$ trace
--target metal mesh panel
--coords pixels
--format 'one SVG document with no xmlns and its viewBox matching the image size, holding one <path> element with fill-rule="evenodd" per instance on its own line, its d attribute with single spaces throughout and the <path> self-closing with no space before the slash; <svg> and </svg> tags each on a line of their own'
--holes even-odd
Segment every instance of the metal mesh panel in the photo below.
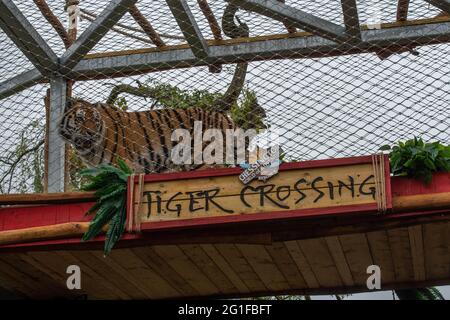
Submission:
<svg viewBox="0 0 450 320">
<path fill-rule="evenodd" d="M 45 1 L 16 1 L 12 2 L 28 20 L 31 25 L 59 58 L 55 67 L 31 60 L 28 54 L 44 55 L 31 40 L 23 39 L 22 45 L 12 41 L 8 30 L 0 32 L 0 108 L 0 193 L 43 192 L 56 182 L 50 178 L 48 186 L 46 171 L 61 170 L 61 159 L 45 154 L 45 145 L 52 151 L 59 137 L 59 121 L 46 129 L 46 110 L 44 99 L 49 88 L 54 90 L 47 115 L 50 121 L 57 121 L 49 114 L 66 106 L 54 105 L 71 97 L 81 98 L 93 104 L 107 101 L 113 89 L 121 85 L 137 88 L 157 89 L 174 95 L 171 100 L 181 99 L 176 94 L 192 97 L 201 93 L 215 98 L 224 95 L 231 83 L 238 63 L 248 62 L 244 83 L 234 107 L 244 107 L 249 101 L 249 93 L 256 97 L 257 105 L 265 110 L 264 125 L 279 129 L 282 148 L 288 161 L 321 159 L 372 154 L 382 145 L 417 136 L 449 144 L 450 72 L 450 14 L 423 0 L 409 1 L 407 22 L 397 22 L 398 1 L 357 1 L 361 38 L 344 25 L 351 16 L 344 13 L 342 4 L 353 1 L 231 1 L 242 8 L 237 11 L 232 23 L 239 28 L 239 21 L 248 25 L 249 37 L 230 39 L 221 29 L 220 37 L 212 31 L 210 16 L 205 15 L 204 4 L 208 4 L 219 28 L 223 29 L 222 16 L 230 1 L 217 0 L 203 1 L 162 1 L 142 0 L 137 2 L 137 10 L 146 21 L 137 21 L 131 10 L 134 1 L 104 1 L 82 0 L 78 2 L 79 18 L 76 42 L 69 51 L 81 43 L 82 60 L 69 56 L 62 39 L 36 5 Z M 165 108 L 169 105 L 153 95 L 141 96 L 123 91 L 110 108 L 125 108 L 128 113 Z M 79 187 L 76 173 L 84 165 L 74 146 L 67 143 L 65 155 L 66 191 Z M 114 3 L 125 8 L 113 24 L 94 30 L 100 35 L 95 41 L 82 43 L 92 27 Z M 47 5 L 67 31 L 69 18 L 63 1 L 46 0 Z M 58 91 L 48 81 L 63 76 L 70 90 L 59 90 L 64 99 L 58 99 Z M 16 81 L 22 86 L 11 85 L 11 79 L 35 68 L 40 70 Z M 175 14 L 180 3 L 188 6 L 190 21 L 183 21 L 186 12 Z M 191 23 L 201 32 L 187 38 L 186 34 Z M 71 59 L 77 60 L 70 68 L 63 64 Z M 227 116 L 234 117 L 228 109 Z"/>
</svg>

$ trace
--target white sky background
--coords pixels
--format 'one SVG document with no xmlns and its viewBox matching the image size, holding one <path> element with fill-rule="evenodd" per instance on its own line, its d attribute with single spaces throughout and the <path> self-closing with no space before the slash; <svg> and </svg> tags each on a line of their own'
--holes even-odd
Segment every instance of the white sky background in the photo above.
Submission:
<svg viewBox="0 0 450 320">
<path fill-rule="evenodd" d="M 260 104 L 266 110 L 268 123 L 280 129 L 283 135 L 282 146 L 290 158 L 303 160 L 351 156 L 374 153 L 381 145 L 422 134 L 426 140 L 437 139 L 446 144 L 450 143 L 450 122 L 449 118 L 450 102 L 450 44 L 417 47 L 420 55 L 416 57 L 408 53 L 396 54 L 383 61 L 374 54 L 366 54 L 317 59 L 283 60 L 250 63 L 247 79 L 247 87 L 256 92 Z M 73 90 L 75 95 L 93 102 L 105 100 L 111 88 L 111 84 L 156 81 L 167 83 L 186 89 L 206 89 L 212 91 L 224 91 L 231 79 L 234 66 L 229 65 L 219 74 L 211 74 L 206 67 L 174 70 L 133 77 L 96 81 L 78 82 Z M 47 85 L 39 85 L 1 101 L 2 113 L 0 117 L 0 155 L 16 145 L 19 133 L 29 121 L 37 119 L 43 123 L 45 115 L 43 101 Z M 28 69 L 32 66 L 4 34 L 0 31 L 0 82 Z M 164 1 L 142 0 L 137 4 L 159 33 L 182 35 Z M 285 0 L 288 4 L 340 24 L 342 20 L 339 0 Z M 59 56 L 64 52 L 62 42 L 29 0 L 14 0 Z M 110 31 L 92 51 L 99 52 L 152 47 L 148 44 Z M 238 16 L 249 25 L 252 36 L 286 32 L 280 23 L 263 17 L 240 11 Z M 397 0 L 365 1 L 359 0 L 358 5 L 361 23 L 368 19 L 370 6 L 375 3 L 379 6 L 383 22 L 394 22 Z M 411 0 L 410 18 L 432 18 L 439 12 L 422 0 Z M 206 38 L 213 38 L 205 19 L 201 14 L 195 0 L 188 0 L 189 4 Z M 82 0 L 80 7 L 98 14 L 109 1 Z M 130 110 L 146 110 L 152 102 L 137 97 L 127 97 Z M 49 5 L 66 25 L 67 16 L 63 10 L 64 0 L 48 0 Z M 225 4 L 224 0 L 208 0 L 217 17 L 221 17 Z M 346 299 L 353 299 L 359 297 L 392 299 L 391 292 L 352 296 Z M 120 21 L 130 26 L 137 27 L 128 14 Z M 91 23 L 80 21 L 80 33 Z M 179 44 L 183 41 L 163 39 L 169 44 Z M 443 293 L 450 299 L 450 291 L 447 286 Z M 132 33 L 142 37 L 146 35 Z"/>
<path fill-rule="evenodd" d="M 353 156 L 374 153 L 379 146 L 421 134 L 426 139 L 438 139 L 445 143 L 450 143 L 448 111 L 450 100 L 450 81 L 449 44 L 418 47 L 420 55 L 416 57 L 408 53 L 396 54 L 385 60 L 380 60 L 374 53 L 318 59 L 282 60 L 250 63 L 247 79 L 248 88 L 256 92 L 260 104 L 268 114 L 267 122 L 281 130 L 283 148 L 291 159 L 314 159 Z M 229 65 L 219 74 L 211 74 L 206 67 L 172 70 L 140 76 L 99 81 L 77 82 L 74 91 L 75 95 L 94 102 L 105 100 L 113 83 L 133 83 L 135 79 L 143 82 L 154 80 L 175 85 L 185 89 L 204 89 L 223 92 L 231 80 L 233 66 Z M 2 101 L 6 112 L 0 116 L 0 151 L 8 148 L 16 142 L 15 138 L 24 124 L 35 118 L 44 119 L 42 98 L 46 91 L 41 85 Z M 5 79 L 31 66 L 25 57 L 17 51 L 2 32 L 0 41 L 5 44 L 0 54 L 1 79 Z M 140 1 L 139 6 L 160 33 L 181 34 L 167 7 L 155 5 L 151 0 Z M 288 4 L 319 15 L 337 23 L 341 23 L 341 12 L 339 1 L 292 1 Z M 150 45 L 110 31 L 92 51 L 99 52 L 146 47 Z M 238 15 L 250 26 L 251 36 L 285 32 L 282 24 L 244 11 Z M 30 17 L 44 38 L 51 43 L 55 51 L 60 54 L 64 51 L 56 34 L 35 9 Z M 410 18 L 428 18 L 434 16 L 439 12 L 421 0 L 412 0 Z M 395 20 L 395 0 L 376 1 L 382 10 L 381 17 L 384 22 Z M 199 10 L 195 0 L 190 0 L 190 4 L 206 38 L 211 38 L 211 32 Z M 98 13 L 108 1 L 83 0 L 80 8 Z M 128 97 L 130 110 L 147 110 L 151 102 L 135 97 Z M 358 2 L 361 22 L 366 21 L 370 0 Z M 59 1 L 49 0 L 50 7 L 65 21 L 66 16 Z M 219 19 L 226 3 L 221 0 L 211 0 L 210 3 Z M 19 7 L 27 13 L 32 9 L 24 0 L 15 0 Z M 120 22 L 137 28 L 127 14 Z M 80 33 L 88 26 L 89 21 L 80 21 Z M 165 40 L 172 44 L 179 44 L 180 40 Z"/>
</svg>

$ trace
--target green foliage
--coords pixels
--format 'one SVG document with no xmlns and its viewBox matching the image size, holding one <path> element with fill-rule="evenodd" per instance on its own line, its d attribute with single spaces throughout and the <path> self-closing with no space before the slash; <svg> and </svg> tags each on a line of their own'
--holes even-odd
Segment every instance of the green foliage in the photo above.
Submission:
<svg viewBox="0 0 450 320">
<path fill-rule="evenodd" d="M 43 182 L 44 176 L 44 127 L 41 120 L 35 120 L 28 123 L 18 135 L 17 139 L 12 143 L 8 149 L 4 149 L 0 156 L 0 193 L 32 193 L 43 192 L 44 188 Z"/>
<path fill-rule="evenodd" d="M 70 145 L 66 143 L 67 153 L 67 157 L 68 177 L 69 178 L 68 185 L 69 190 L 67 191 L 76 190 L 76 191 L 80 190 L 82 185 L 87 182 L 87 179 L 80 174 L 83 169 L 87 168 L 87 167 L 82 160 L 74 148 Z"/>
<path fill-rule="evenodd" d="M 125 97 L 121 97 L 117 99 L 115 103 L 115 106 L 119 108 L 120 110 L 125 111 L 129 108 L 128 107 L 127 101 Z"/>
<path fill-rule="evenodd" d="M 144 84 L 139 83 L 139 87 L 135 87 L 127 85 L 118 85 L 113 89 L 108 102 L 123 110 L 128 105 L 125 97 L 117 97 L 121 92 L 133 95 L 152 99 L 154 103 L 153 107 L 157 106 L 163 108 L 185 108 L 194 107 L 207 108 L 222 95 L 219 93 L 211 93 L 206 90 L 184 90 L 174 86 L 156 81 L 152 81 Z"/>
<path fill-rule="evenodd" d="M 132 170 L 128 167 L 122 159 L 118 159 L 118 167 L 102 164 L 94 168 L 85 169 L 80 172 L 81 176 L 85 177 L 88 182 L 83 185 L 81 189 L 85 191 L 94 191 L 97 198 L 96 204 L 88 210 L 87 214 L 96 213 L 90 224 L 88 231 L 83 235 L 83 241 L 87 241 L 97 236 L 102 230 L 105 225 L 110 224 L 106 235 L 104 249 L 105 256 L 109 254 L 117 241 L 120 239 L 125 229 L 126 217 L 126 208 L 127 186 L 128 176 L 132 174 Z"/>
<path fill-rule="evenodd" d="M 446 146 L 438 142 L 426 143 L 420 138 L 415 137 L 415 138 L 404 142 L 400 142 L 391 148 L 390 146 L 386 145 L 380 148 L 380 150 L 390 150 L 390 155 L 391 171 L 394 175 L 411 177 L 422 181 L 428 185 L 431 181 L 433 172 L 446 171 L 450 171 L 450 146 Z"/>
<path fill-rule="evenodd" d="M 168 84 L 156 83 L 153 89 L 156 93 L 154 98 L 162 107 L 167 108 L 188 108 L 193 107 L 208 108 L 216 99 L 220 97 L 220 94 L 216 93 L 211 93 L 206 90 L 184 90 L 177 87 Z"/>
<path fill-rule="evenodd" d="M 264 122 L 265 114 L 264 110 L 258 105 L 257 97 L 255 92 L 244 87 L 242 94 L 242 99 L 237 103 L 233 104 L 231 108 L 230 115 L 235 124 L 239 127 L 245 130 L 252 128 L 259 129 L 265 128 Z"/>
<path fill-rule="evenodd" d="M 210 92 L 206 90 L 189 90 L 181 89 L 176 86 L 155 81 L 143 84 L 139 83 L 138 87 L 126 85 L 118 85 L 113 89 L 108 101 L 121 110 L 126 110 L 128 106 L 127 101 L 125 97 L 118 97 L 118 94 L 125 93 L 146 98 L 151 98 L 154 102 L 152 108 L 170 108 L 174 109 L 179 108 L 184 109 L 192 107 L 196 107 L 214 110 L 215 104 L 223 95 L 218 92 Z M 248 88 L 242 89 L 241 98 L 237 102 L 233 104 L 230 111 L 230 115 L 234 122 L 240 127 L 244 129 L 253 128 L 259 129 L 264 128 L 263 121 L 265 117 L 264 111 L 258 104 L 256 93 Z"/>
<path fill-rule="evenodd" d="M 43 163 L 44 161 L 43 156 L 43 152 L 40 152 L 40 150 L 36 150 L 34 153 L 34 157 L 32 161 L 32 167 L 33 185 L 33 189 L 35 193 L 43 193 L 44 191 L 43 178 L 44 180 L 44 168 Z"/>
</svg>

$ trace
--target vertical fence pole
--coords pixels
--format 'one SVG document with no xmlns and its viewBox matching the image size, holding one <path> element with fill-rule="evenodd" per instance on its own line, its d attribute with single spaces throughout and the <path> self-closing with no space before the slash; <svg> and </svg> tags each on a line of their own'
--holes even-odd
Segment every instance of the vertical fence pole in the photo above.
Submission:
<svg viewBox="0 0 450 320">
<path fill-rule="evenodd" d="M 66 103 L 66 94 L 67 84 L 66 80 L 61 77 L 50 79 L 50 105 L 49 120 L 48 143 L 48 192 L 64 192 L 65 178 L 65 144 L 60 135 L 59 134 L 59 123 L 64 111 Z"/>
</svg>

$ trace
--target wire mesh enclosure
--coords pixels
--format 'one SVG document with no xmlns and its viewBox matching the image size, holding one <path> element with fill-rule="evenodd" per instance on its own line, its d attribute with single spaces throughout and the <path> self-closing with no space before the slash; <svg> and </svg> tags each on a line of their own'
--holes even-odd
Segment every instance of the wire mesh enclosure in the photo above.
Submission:
<svg viewBox="0 0 450 320">
<path fill-rule="evenodd" d="M 137 0 L 54 0 L 14 1 L 0 0 L 0 107 L 0 192 L 5 194 L 78 190 L 80 183 L 79 170 L 89 164 L 81 152 L 83 143 L 104 145 L 96 151 L 96 162 L 110 162 L 118 144 L 123 145 L 131 158 L 142 151 L 138 145 L 147 144 L 153 150 L 171 146 L 169 133 L 179 127 L 187 127 L 201 112 L 175 112 L 192 108 L 207 109 L 214 125 L 217 112 L 223 114 L 237 127 L 262 129 L 275 127 L 280 134 L 280 142 L 286 161 L 310 160 L 373 154 L 380 146 L 416 136 L 449 144 L 450 76 L 450 3 L 446 0 L 320 0 L 169 0 L 165 1 Z M 80 127 L 65 137 L 61 130 L 63 114 L 78 103 L 102 111 L 98 117 L 87 113 L 75 114 L 72 125 Z M 136 156 L 137 162 L 150 169 L 167 166 L 158 156 Z M 77 142 L 73 135 L 93 132 L 91 140 Z M 109 157 L 99 153 L 106 149 L 111 153 Z"/>
</svg>

